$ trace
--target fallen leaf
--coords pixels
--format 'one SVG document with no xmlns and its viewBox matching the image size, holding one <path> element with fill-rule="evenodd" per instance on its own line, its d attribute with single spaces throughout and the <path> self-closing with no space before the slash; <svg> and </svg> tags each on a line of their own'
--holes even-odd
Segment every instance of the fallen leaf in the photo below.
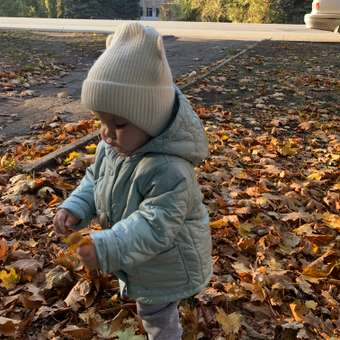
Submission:
<svg viewBox="0 0 340 340">
<path fill-rule="evenodd" d="M 65 300 L 64 300 L 67 306 L 71 307 L 74 311 L 79 311 L 77 310 L 83 305 L 87 306 L 89 301 L 91 289 L 91 284 L 88 280 L 84 279 L 80 279 L 71 290 Z"/>
<path fill-rule="evenodd" d="M 34 259 L 23 259 L 13 262 L 11 265 L 19 271 L 20 271 L 22 275 L 30 280 L 34 277 L 43 266 L 43 264 Z"/>
<path fill-rule="evenodd" d="M 95 144 L 89 144 L 91 145 L 87 145 L 85 148 L 87 151 L 88 152 L 92 154 L 96 152 L 97 145 Z"/>
<path fill-rule="evenodd" d="M 70 164 L 72 161 L 80 156 L 80 153 L 75 151 L 72 151 L 67 157 L 66 159 L 65 157 L 64 164 L 66 165 Z"/>
<path fill-rule="evenodd" d="M 63 334 L 68 337 L 72 339 L 85 339 L 83 340 L 92 339 L 93 337 L 93 333 L 89 328 L 81 327 L 80 327 L 76 325 L 68 325 L 68 326 L 64 328 L 61 332 Z"/>
<path fill-rule="evenodd" d="M 11 337 L 15 336 L 15 333 L 18 326 L 20 325 L 21 321 L 0 316 L 0 335 Z"/>
<path fill-rule="evenodd" d="M 300 322 L 304 321 L 303 320 L 303 316 L 298 310 L 298 305 L 294 303 L 290 303 L 292 304 L 289 304 L 289 306 L 291 310 L 291 312 L 295 321 Z"/>
<path fill-rule="evenodd" d="M 318 305 L 315 301 L 311 300 L 307 300 L 306 302 L 305 300 L 305 304 L 306 308 L 314 310 L 316 309 Z"/>
<path fill-rule="evenodd" d="M 60 265 L 57 265 L 57 266 L 46 273 L 46 279 L 45 277 L 46 287 L 47 289 L 64 288 L 69 286 L 72 285 L 73 281 L 72 277 L 69 271 L 65 268 Z"/>
<path fill-rule="evenodd" d="M 313 277 L 320 278 L 329 276 L 333 270 L 339 263 L 339 259 L 335 251 L 331 250 L 322 255 L 322 256 L 305 267 L 303 271 L 303 275 Z"/>
<path fill-rule="evenodd" d="M 0 261 L 5 260 L 7 256 L 8 252 L 8 247 L 6 239 L 2 238 L 0 240 Z"/>
<path fill-rule="evenodd" d="M 323 219 L 327 226 L 328 226 L 333 229 L 340 231 L 340 216 L 330 213 L 327 212 L 322 215 Z"/>
<path fill-rule="evenodd" d="M 20 279 L 20 275 L 18 274 L 14 268 L 9 268 L 9 270 L 4 270 L 0 271 L 0 286 L 5 288 L 10 289 L 14 288 L 17 283 L 18 283 Z"/>
<path fill-rule="evenodd" d="M 226 314 L 223 309 L 217 307 L 216 320 L 221 326 L 226 336 L 227 335 L 231 335 L 236 334 L 239 332 L 241 325 L 242 314 L 235 312 L 230 314 Z"/>
</svg>

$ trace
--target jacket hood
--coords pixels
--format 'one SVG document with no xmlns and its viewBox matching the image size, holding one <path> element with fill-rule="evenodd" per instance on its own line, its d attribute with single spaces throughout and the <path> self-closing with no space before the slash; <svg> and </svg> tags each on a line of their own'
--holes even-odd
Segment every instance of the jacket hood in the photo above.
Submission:
<svg viewBox="0 0 340 340">
<path fill-rule="evenodd" d="M 208 148 L 208 141 L 202 123 L 197 115 L 193 110 L 191 105 L 187 99 L 177 87 L 176 89 L 176 93 L 178 101 L 178 109 L 177 113 L 168 126 L 161 134 L 153 138 L 147 143 L 139 149 L 137 150 L 136 154 L 157 153 L 166 154 L 183 158 L 195 165 L 208 157 L 209 153 Z"/>
</svg>

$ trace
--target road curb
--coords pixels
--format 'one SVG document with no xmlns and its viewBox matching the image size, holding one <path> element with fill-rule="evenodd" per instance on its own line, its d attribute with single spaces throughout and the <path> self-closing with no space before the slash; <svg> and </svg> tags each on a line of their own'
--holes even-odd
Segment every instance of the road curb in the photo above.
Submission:
<svg viewBox="0 0 340 340">
<path fill-rule="evenodd" d="M 208 76 L 215 71 L 221 68 L 225 65 L 231 61 L 244 54 L 250 50 L 256 47 L 260 44 L 266 41 L 270 41 L 272 39 L 264 39 L 259 41 L 245 49 L 232 56 L 231 57 L 222 59 L 222 61 L 216 65 L 215 65 L 207 72 L 197 77 L 190 82 L 185 84 L 185 85 L 178 87 L 182 90 L 186 89 L 190 87 L 199 81 L 203 79 Z"/>
</svg>

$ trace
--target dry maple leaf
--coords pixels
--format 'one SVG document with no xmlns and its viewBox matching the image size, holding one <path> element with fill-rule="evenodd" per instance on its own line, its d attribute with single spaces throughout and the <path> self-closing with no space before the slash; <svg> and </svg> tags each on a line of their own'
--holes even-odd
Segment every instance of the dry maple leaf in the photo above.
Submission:
<svg viewBox="0 0 340 340">
<path fill-rule="evenodd" d="M 336 251 L 333 250 L 329 250 L 323 255 L 322 256 L 305 267 L 303 271 L 303 275 L 318 278 L 328 277 L 332 272 L 336 266 L 340 265 L 339 257 Z"/>
<path fill-rule="evenodd" d="M 239 332 L 241 325 L 242 315 L 239 313 L 235 312 L 230 314 L 226 314 L 224 310 L 218 307 L 217 306 L 216 320 L 222 327 L 225 334 L 227 335 L 231 335 L 236 334 Z"/>
<path fill-rule="evenodd" d="M 78 231 L 71 234 L 62 240 L 62 241 L 68 245 L 68 251 L 72 253 L 73 252 L 74 252 L 80 247 L 86 245 L 92 244 L 91 238 L 88 236 L 83 236 L 81 232 Z"/>
<path fill-rule="evenodd" d="M 9 270 L 4 270 L 0 271 L 0 286 L 10 289 L 14 287 L 18 283 L 20 279 L 20 275 L 16 272 L 15 268 L 9 268 Z"/>
</svg>

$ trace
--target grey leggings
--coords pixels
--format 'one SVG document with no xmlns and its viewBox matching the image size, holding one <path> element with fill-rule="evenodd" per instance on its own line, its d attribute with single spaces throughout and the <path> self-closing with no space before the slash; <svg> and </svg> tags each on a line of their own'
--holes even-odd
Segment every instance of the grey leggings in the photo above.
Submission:
<svg viewBox="0 0 340 340">
<path fill-rule="evenodd" d="M 144 328 L 148 335 L 149 340 L 182 340 L 182 327 L 179 320 L 179 313 L 177 308 L 178 302 L 167 303 L 165 304 L 144 304 L 137 302 L 137 312 L 142 321 Z"/>
</svg>

